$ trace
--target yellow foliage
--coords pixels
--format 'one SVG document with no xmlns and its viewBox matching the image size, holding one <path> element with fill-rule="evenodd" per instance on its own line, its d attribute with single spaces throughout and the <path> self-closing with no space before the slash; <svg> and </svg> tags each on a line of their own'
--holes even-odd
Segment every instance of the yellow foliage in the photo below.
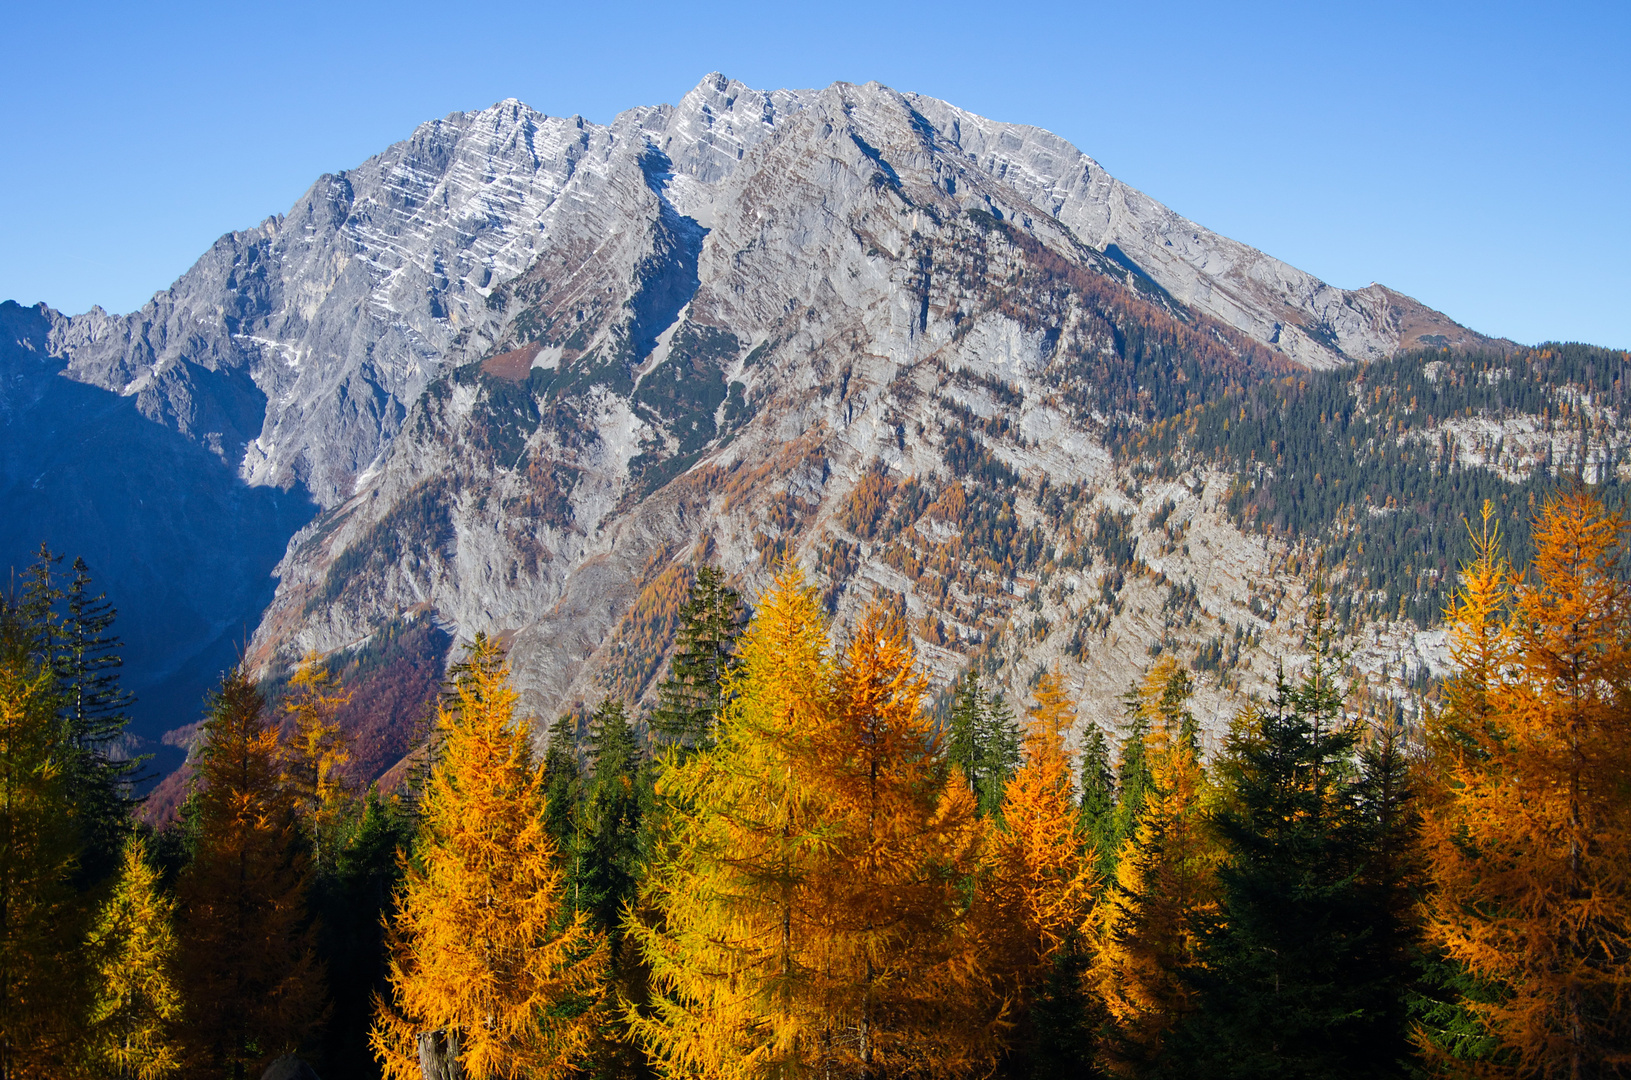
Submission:
<svg viewBox="0 0 1631 1080">
<path fill-rule="evenodd" d="M 883 470 L 874 470 L 866 473 L 847 496 L 840 512 L 840 521 L 844 528 L 862 539 L 871 539 L 896 490 L 896 485 Z"/>
<path fill-rule="evenodd" d="M 174 905 L 160 890 L 156 874 L 147 863 L 145 845 L 134 835 L 125 844 L 119 876 L 89 936 L 88 951 L 91 963 L 92 998 L 85 1039 L 87 1066 L 92 1075 L 127 1080 L 161 1080 L 179 1071 L 182 1059 L 172 1032 L 183 1007 L 173 968 L 177 946 L 173 925 Z"/>
<path fill-rule="evenodd" d="M 962 905 L 955 880 L 973 869 L 981 830 L 964 784 L 945 785 L 939 775 L 936 734 L 919 705 L 927 688 L 900 618 L 874 606 L 855 627 L 837 669 L 834 709 L 815 737 L 815 770 L 805 781 L 818 791 L 829 836 L 810 884 L 813 967 L 823 973 L 812 1019 L 821 1024 L 819 1063 L 827 1071 L 871 1076 L 955 1075 L 984 1062 L 991 1044 L 980 1021 L 984 1002 L 976 951 L 961 927 Z"/>
<path fill-rule="evenodd" d="M 281 745 L 285 783 L 294 794 L 296 808 L 313 848 L 314 863 L 321 865 L 335 829 L 344 814 L 347 795 L 340 770 L 351 760 L 350 739 L 336 719 L 338 711 L 351 701 L 351 693 L 340 689 L 335 678 L 323 665 L 315 652 L 306 655 L 291 681 L 291 693 L 282 706 L 293 723 L 292 736 Z"/>
<path fill-rule="evenodd" d="M 429 782 L 414 862 L 408 863 L 392 926 L 391 1001 L 377 1001 L 371 1044 L 392 1080 L 419 1080 L 418 1038 L 424 1033 L 441 1030 L 456 1047 L 465 1075 L 474 1079 L 562 1076 L 573 1070 L 591 1036 L 607 957 L 605 939 L 590 929 L 586 913 L 567 914 L 557 852 L 546 827 L 543 772 L 533 761 L 527 724 L 514 716 L 517 698 L 496 645 L 480 635 L 450 698 L 439 710 L 440 758 Z"/>
<path fill-rule="evenodd" d="M 978 976 L 960 931 L 956 877 L 971 868 L 976 834 L 973 807 L 960 785 L 945 786 L 938 779 L 931 728 L 918 707 L 923 688 L 899 619 L 875 611 L 859 625 L 841 662 L 832 660 L 817 598 L 790 566 L 763 598 L 742 640 L 716 745 L 664 772 L 657 789 L 670 805 L 671 834 L 642 891 L 652 916 L 626 922 L 652 969 L 653 1009 L 629 1014 L 638 1041 L 673 1076 L 732 1078 L 791 1076 L 822 1069 L 887 1075 L 952 1072 L 971 1063 L 985 1045 L 974 1014 Z"/>
<path fill-rule="evenodd" d="M 60 1076 L 66 1023 L 72 1014 L 70 964 L 77 929 L 69 880 L 74 869 L 77 840 L 65 787 L 65 747 L 59 739 L 52 671 L 31 662 L 20 648 L 13 654 L 0 653 L 0 1075 L 21 1078 Z"/>
<path fill-rule="evenodd" d="M 694 566 L 677 561 L 652 576 L 660 560 L 667 556 L 665 550 L 652 558 L 643 577 L 648 581 L 618 625 L 613 642 L 612 659 L 608 665 L 609 691 L 634 701 L 643 693 L 673 641 L 695 574 Z"/>
<path fill-rule="evenodd" d="M 1137 695 L 1141 712 L 1150 722 L 1152 728 L 1170 728 L 1174 739 L 1179 733 L 1179 728 L 1187 717 L 1186 706 L 1192 691 L 1192 681 L 1188 672 L 1171 653 L 1159 658 L 1146 673 L 1139 685 Z"/>
<path fill-rule="evenodd" d="M 928 509 L 928 514 L 938 520 L 954 523 L 962 523 L 967 513 L 967 498 L 963 487 L 956 482 L 947 485 L 933 505 Z"/>
<path fill-rule="evenodd" d="M 1491 1000 L 1466 1003 L 1522 1076 L 1603 1075 L 1626 1066 L 1631 1038 L 1631 788 L 1631 595 L 1618 571 L 1627 525 L 1584 492 L 1547 501 L 1534 526 L 1535 559 L 1526 576 L 1512 580 L 1485 507 L 1485 527 L 1452 608 L 1452 650 L 1457 669 L 1432 728 L 1439 796 L 1428 807 L 1422 833 L 1433 890 L 1427 908 L 1429 937 L 1480 982 L 1499 989 Z"/>
<path fill-rule="evenodd" d="M 739 664 L 727 677 L 729 703 L 719 720 L 716 746 L 685 759 L 658 779 L 658 793 L 669 801 L 671 832 L 667 849 L 648 873 L 641 899 L 659 916 L 654 921 L 628 919 L 625 927 L 652 968 L 652 1013 L 630 1013 L 631 1029 L 643 1047 L 673 1076 L 741 1078 L 790 1074 L 811 1054 L 809 1018 L 803 1007 L 815 974 L 808 965 L 809 913 L 804 894 L 824 833 L 821 814 L 802 778 L 810 766 L 809 736 L 830 713 L 832 666 L 825 652 L 825 625 L 816 599 L 795 567 L 787 569 L 763 598 L 738 647 Z"/>
</svg>

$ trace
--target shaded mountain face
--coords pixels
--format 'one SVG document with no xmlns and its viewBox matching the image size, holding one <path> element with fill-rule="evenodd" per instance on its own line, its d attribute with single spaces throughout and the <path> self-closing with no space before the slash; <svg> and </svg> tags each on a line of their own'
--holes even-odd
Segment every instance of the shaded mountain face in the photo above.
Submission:
<svg viewBox="0 0 1631 1080">
<path fill-rule="evenodd" d="M 235 659 L 273 593 L 273 570 L 292 532 L 311 520 L 317 509 L 299 493 L 246 485 L 210 448 L 142 415 L 134 399 L 61 376 L 64 363 L 49 353 L 48 341 L 62 321 L 47 310 L 0 303 L 0 440 L 0 548 L 19 571 L 43 542 L 67 557 L 61 571 L 78 555 L 91 567 L 97 590 L 107 590 L 120 610 L 116 631 L 126 640 L 124 684 L 138 694 L 136 728 L 161 767 L 179 762 L 183 750 L 158 744 L 162 732 L 198 719 L 204 691 Z"/>
<path fill-rule="evenodd" d="M 1080 626 L 1155 605 L 1185 576 L 1262 591 L 1268 548 L 1228 522 L 1223 476 L 1200 470 L 1155 492 L 1131 480 L 1114 454 L 1130 432 L 1257 378 L 1387 356 L 1404 347 L 1494 344 L 1382 286 L 1342 291 L 1196 225 L 1115 180 L 1064 140 L 872 84 L 764 94 L 714 74 L 674 106 L 633 109 L 605 127 L 508 102 L 434 122 L 355 170 L 321 178 L 288 213 L 222 239 L 176 284 L 130 316 L 8 312 L 5 357 L 12 384 L 81 394 L 189 458 L 150 454 L 150 488 L 117 471 L 116 426 L 93 424 L 74 473 L 87 510 L 51 535 L 61 550 L 127 552 L 169 591 L 136 588 L 137 569 L 102 571 L 136 639 L 138 609 L 195 610 L 203 626 L 257 620 L 268 587 L 266 550 L 288 548 L 250 655 L 270 673 L 303 651 L 367 653 L 426 619 L 457 639 L 481 629 L 509 634 L 528 702 L 542 715 L 604 693 L 645 694 L 663 658 L 674 593 L 695 557 L 716 559 L 752 590 L 787 552 L 809 567 L 840 617 L 877 598 L 904 608 L 936 673 L 950 673 L 978 652 L 1020 690 L 1036 664 L 1067 655 L 1118 693 L 1147 654 L 1155 622 L 1097 629 L 1126 647 L 1090 661 Z M 1167 501 L 1221 530 L 1209 562 L 1189 544 L 1171 571 L 1146 562 L 1150 600 L 1134 604 L 1101 575 L 1114 537 L 1139 535 Z M 22 479 L 71 407 L 31 389 L 33 405 L 7 412 L 6 470 Z M 207 575 L 134 554 L 190 550 L 216 552 Z M 6 551 L 18 562 L 56 506 L 28 514 Z M 95 515 L 136 491 L 151 491 L 165 512 Z M 324 513 L 297 534 L 310 502 Z"/>
</svg>

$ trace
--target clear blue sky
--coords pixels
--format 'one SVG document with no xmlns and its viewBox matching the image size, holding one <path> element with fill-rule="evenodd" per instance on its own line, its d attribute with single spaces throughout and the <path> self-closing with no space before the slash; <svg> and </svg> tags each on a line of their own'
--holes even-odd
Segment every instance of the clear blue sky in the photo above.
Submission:
<svg viewBox="0 0 1631 1080">
<path fill-rule="evenodd" d="M 0 298 L 47 302 L 67 312 L 134 309 L 185 270 L 218 235 L 287 209 L 319 174 L 355 165 L 430 118 L 516 96 L 542 111 L 606 121 L 626 107 L 676 100 L 712 69 L 763 88 L 871 80 L 936 96 L 993 118 L 1039 125 L 1069 138 L 1117 176 L 1193 219 L 1344 287 L 1383 281 L 1477 329 L 1527 342 L 1558 338 L 1631 348 L 1631 2 L 1584 3 L 1110 3 L 774 4 L 347 3 L 52 3 L 9 6 L 0 76 Z"/>
</svg>

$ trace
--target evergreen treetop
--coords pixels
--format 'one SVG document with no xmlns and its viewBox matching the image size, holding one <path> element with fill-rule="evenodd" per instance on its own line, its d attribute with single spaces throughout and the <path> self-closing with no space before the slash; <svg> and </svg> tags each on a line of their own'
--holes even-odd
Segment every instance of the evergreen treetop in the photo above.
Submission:
<svg viewBox="0 0 1631 1080">
<path fill-rule="evenodd" d="M 658 687 L 658 702 L 648 721 L 654 742 L 685 752 L 712 744 L 716 722 L 727 700 L 725 685 L 735 661 L 735 647 L 746 621 L 746 610 L 738 593 L 726 585 L 724 573 L 714 566 L 701 565 L 682 610 L 669 677 Z"/>
<path fill-rule="evenodd" d="M 1004 789 L 1020 766 L 1022 739 L 1020 730 L 1011 710 L 1000 694 L 988 695 L 981 683 L 978 671 L 971 668 L 959 681 L 947 723 L 946 760 L 960 770 L 982 816 L 990 816 L 1000 811 Z"/>
</svg>

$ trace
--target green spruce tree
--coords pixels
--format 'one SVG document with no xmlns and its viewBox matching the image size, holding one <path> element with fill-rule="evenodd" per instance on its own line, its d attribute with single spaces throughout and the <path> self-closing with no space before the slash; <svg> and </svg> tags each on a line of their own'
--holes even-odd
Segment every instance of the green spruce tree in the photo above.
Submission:
<svg viewBox="0 0 1631 1080">
<path fill-rule="evenodd" d="M 1363 956 L 1361 981 L 1374 991 L 1368 1010 L 1375 1019 L 1373 1057 L 1384 1069 L 1390 1065 L 1403 1072 L 1414 1054 L 1411 1000 L 1420 979 L 1419 921 L 1416 904 L 1426 881 L 1419 848 L 1420 813 L 1409 729 L 1396 703 L 1388 702 L 1375 709 L 1364 730 L 1359 749 L 1359 773 L 1356 796 L 1365 859 L 1357 881 L 1371 930 Z"/>
<path fill-rule="evenodd" d="M 316 913 L 318 949 L 326 964 L 330 1013 L 322 1028 L 316 1065 L 319 1076 L 377 1076 L 377 1065 L 367 1039 L 374 995 L 389 992 L 385 923 L 392 910 L 392 897 L 402 877 L 402 856 L 410 856 L 416 827 L 413 817 L 398 797 L 383 797 L 375 786 L 335 831 L 335 851 L 314 880 L 311 905 Z"/>
<path fill-rule="evenodd" d="M 576 835 L 582 798 L 583 777 L 578 758 L 577 737 L 577 717 L 571 713 L 561 714 L 550 727 L 544 765 L 546 796 L 546 817 L 549 830 L 559 850 L 570 856 L 577 844 Z M 573 871 L 569 865 L 569 877 Z"/>
<path fill-rule="evenodd" d="M 1100 856 L 1107 879 L 1114 870 L 1114 861 L 1124 842 L 1136 829 L 1139 815 L 1152 784 L 1151 771 L 1147 753 L 1150 730 L 1150 718 L 1140 704 L 1135 687 L 1124 700 L 1126 718 L 1118 753 L 1115 780 L 1115 805 L 1104 832 L 1106 845 Z"/>
<path fill-rule="evenodd" d="M 100 881 L 116 868 L 129 825 L 136 774 L 147 757 L 127 758 L 119 745 L 135 697 L 120 685 L 121 641 L 113 632 L 116 610 L 103 593 L 91 592 L 92 577 L 83 559 L 76 558 L 72 566 L 73 576 L 62 597 L 65 614 L 60 623 L 60 644 L 54 665 L 63 698 L 62 713 L 68 741 L 74 751 L 67 781 L 81 826 L 84 850 L 81 877 L 87 881 Z"/>
<path fill-rule="evenodd" d="M 134 698 L 119 683 L 121 641 L 112 631 L 116 612 L 104 594 L 91 592 L 92 577 L 82 558 L 74 560 L 72 576 L 64 587 L 58 570 L 63 559 L 43 543 L 23 577 L 23 590 L 15 601 L 15 615 L 24 631 L 24 646 L 32 661 L 51 674 L 63 751 L 60 763 L 80 847 L 77 883 L 83 888 L 107 878 L 119 864 L 133 801 L 132 789 L 142 758 L 126 759 L 119 745 Z"/>
<path fill-rule="evenodd" d="M 579 906 L 594 915 L 599 929 L 616 934 L 623 905 L 632 898 L 640 872 L 640 833 L 645 799 L 641 790 L 646 781 L 641 751 L 623 701 L 609 698 L 602 702 L 591 719 L 589 747 L 594 767 L 580 810 L 581 823 L 577 841 L 581 858 L 579 881 L 583 891 Z"/>
<path fill-rule="evenodd" d="M 1101 881 L 1107 880 L 1113 871 L 1117 848 L 1114 837 L 1116 789 L 1115 776 L 1110 763 L 1108 742 L 1097 724 L 1090 723 L 1082 739 L 1079 810 L 1080 832 L 1089 850 L 1093 853 Z"/>
<path fill-rule="evenodd" d="M 1198 964 L 1187 975 L 1198 994 L 1198 1006 L 1174 1031 L 1164 1073 L 1187 1077 L 1322 1080 L 1396 1075 L 1396 1044 L 1384 1004 L 1388 988 L 1376 959 L 1376 908 L 1365 882 L 1370 834 L 1360 807 L 1361 779 L 1353 766 L 1358 728 L 1348 715 L 1323 600 L 1317 598 L 1311 621 L 1312 660 L 1295 686 L 1281 673 L 1274 696 L 1235 729 L 1217 769 L 1225 791 L 1212 819 L 1222 850 L 1218 913 L 1203 933 Z"/>
<path fill-rule="evenodd" d="M 1021 735 L 1012 711 L 1000 694 L 988 695 L 981 684 L 978 672 L 971 669 L 959 681 L 948 720 L 946 733 L 947 761 L 959 768 L 975 799 L 978 812 L 984 817 L 999 812 L 1005 787 L 1018 769 L 1021 758 Z"/>
<path fill-rule="evenodd" d="M 712 744 L 715 723 L 725 703 L 725 677 L 734 661 L 735 644 L 746 622 L 746 610 L 738 593 L 726 585 L 723 572 L 713 566 L 700 566 L 688 600 L 682 608 L 669 677 L 658 687 L 658 702 L 648 721 L 654 743 L 686 753 Z"/>
<path fill-rule="evenodd" d="M 654 818 L 653 765 L 641 748 L 622 700 L 606 699 L 590 718 L 587 748 L 593 771 L 582 785 L 573 816 L 572 847 L 566 850 L 570 870 L 569 893 L 608 940 L 608 981 L 620 1001 L 645 1003 L 649 971 L 639 950 L 626 946 L 622 915 L 635 902 L 638 885 L 645 872 L 647 836 Z M 603 1014 L 587 1054 L 589 1071 L 600 1080 L 654 1076 L 643 1054 L 628 1040 L 626 1019 L 617 1013 Z M 560 776 L 570 775 L 563 766 Z"/>
</svg>

